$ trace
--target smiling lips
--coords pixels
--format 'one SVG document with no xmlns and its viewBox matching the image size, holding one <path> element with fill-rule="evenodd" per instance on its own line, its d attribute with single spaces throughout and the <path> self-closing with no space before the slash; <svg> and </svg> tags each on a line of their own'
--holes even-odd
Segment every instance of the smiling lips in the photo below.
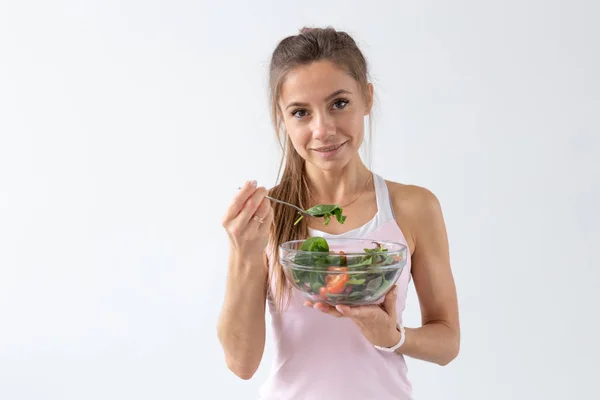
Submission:
<svg viewBox="0 0 600 400">
<path fill-rule="evenodd" d="M 343 143 L 329 146 L 325 147 L 318 148 L 312 149 L 315 150 L 315 151 L 325 153 L 334 151 L 338 149 L 344 145 L 345 143 L 344 141 Z"/>
<path fill-rule="evenodd" d="M 340 144 L 331 145 L 329 146 L 312 149 L 313 150 L 318 154 L 318 156 L 326 160 L 332 159 L 336 157 L 342 150 L 343 146 L 347 143 L 347 141 Z"/>
</svg>

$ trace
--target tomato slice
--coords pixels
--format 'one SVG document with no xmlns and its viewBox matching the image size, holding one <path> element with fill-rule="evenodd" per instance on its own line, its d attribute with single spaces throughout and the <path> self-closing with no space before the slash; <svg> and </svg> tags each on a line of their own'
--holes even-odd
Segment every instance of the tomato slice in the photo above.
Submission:
<svg viewBox="0 0 600 400">
<path fill-rule="evenodd" d="M 345 287 L 345 283 L 349 280 L 349 275 L 343 272 L 348 272 L 348 267 L 336 267 L 332 266 L 327 269 L 333 273 L 327 275 L 325 279 L 326 283 L 326 289 L 328 293 L 339 294 L 343 292 Z"/>
<path fill-rule="evenodd" d="M 334 294 L 339 294 L 343 292 L 344 290 L 345 284 L 348 280 L 348 275 L 346 274 L 339 274 L 333 279 L 328 283 L 327 288 L 328 292 Z"/>
</svg>

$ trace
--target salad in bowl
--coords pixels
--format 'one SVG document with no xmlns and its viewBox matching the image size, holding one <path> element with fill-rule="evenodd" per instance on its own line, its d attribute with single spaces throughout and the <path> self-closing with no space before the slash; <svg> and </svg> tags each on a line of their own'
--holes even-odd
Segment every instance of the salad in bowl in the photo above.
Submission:
<svg viewBox="0 0 600 400">
<path fill-rule="evenodd" d="M 398 280 L 406 263 L 407 257 L 407 247 L 400 243 L 364 239 L 311 237 L 305 240 L 296 240 L 283 243 L 280 247 L 280 260 L 287 279 L 306 299 L 315 302 L 323 302 L 334 306 L 338 304 L 355 305 L 377 304 Z"/>
</svg>

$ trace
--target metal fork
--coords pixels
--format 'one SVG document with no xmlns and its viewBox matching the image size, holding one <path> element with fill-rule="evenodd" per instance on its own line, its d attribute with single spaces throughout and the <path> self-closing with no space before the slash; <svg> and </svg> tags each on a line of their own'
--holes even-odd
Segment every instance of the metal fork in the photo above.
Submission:
<svg viewBox="0 0 600 400">
<path fill-rule="evenodd" d="M 265 197 L 275 202 L 292 207 L 297 210 L 298 210 L 298 212 L 305 216 L 310 217 L 312 217 L 313 216 L 300 208 L 294 205 L 278 199 L 276 199 L 267 195 Z"/>
<path fill-rule="evenodd" d="M 264 196 L 272 201 L 285 205 L 289 206 L 297 210 L 298 212 L 307 217 L 312 217 L 312 215 L 308 213 L 304 210 L 297 206 L 278 199 L 274 198 L 270 196 L 266 195 L 267 196 Z M 240 187 L 238 187 L 238 190 L 242 188 Z"/>
</svg>

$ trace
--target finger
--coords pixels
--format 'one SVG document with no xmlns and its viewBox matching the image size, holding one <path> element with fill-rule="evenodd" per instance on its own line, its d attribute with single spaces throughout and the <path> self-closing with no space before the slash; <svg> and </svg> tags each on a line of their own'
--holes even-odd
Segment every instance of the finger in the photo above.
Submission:
<svg viewBox="0 0 600 400">
<path fill-rule="evenodd" d="M 391 316 L 397 317 L 396 316 L 396 311 L 397 289 L 398 291 L 397 285 L 393 285 L 395 286 L 389 291 L 385 297 L 383 304 L 383 307 L 386 312 Z"/>
<path fill-rule="evenodd" d="M 272 224 L 273 224 L 274 216 L 273 212 L 270 208 L 269 204 L 269 209 L 267 213 L 267 216 L 263 218 L 263 222 L 262 224 L 258 224 L 258 229 L 269 230 Z"/>
<path fill-rule="evenodd" d="M 266 189 L 263 187 L 259 187 L 261 188 L 256 189 L 254 193 L 247 199 L 243 207 L 236 218 L 240 226 L 246 226 L 251 218 L 254 216 L 258 208 L 265 197 L 267 193 Z"/>
<path fill-rule="evenodd" d="M 357 321 L 364 321 L 376 318 L 375 317 L 379 307 L 367 306 L 357 306 L 337 305 L 336 308 L 338 312 L 345 316 L 353 319 Z"/>
<path fill-rule="evenodd" d="M 274 211 L 269 201 L 268 203 L 268 213 L 266 218 L 265 219 L 265 224 L 266 226 L 270 226 L 274 220 Z M 266 200 L 268 200 L 267 198 Z"/>
<path fill-rule="evenodd" d="M 223 219 L 224 224 L 232 220 L 239 214 L 248 198 L 253 195 L 256 190 L 256 181 L 247 181 L 236 194 L 229 205 L 227 210 Z"/>
<path fill-rule="evenodd" d="M 358 318 L 360 315 L 360 308 L 358 307 L 353 307 L 346 305 L 336 305 L 336 310 L 341 313 L 341 314 L 351 318 Z"/>
<path fill-rule="evenodd" d="M 262 225 L 269 226 L 271 221 L 268 219 L 273 216 L 271 216 L 271 207 L 269 199 L 268 200 L 265 196 L 260 204 L 254 215 L 255 215 L 263 220 L 263 224 L 261 224 L 258 226 Z"/>
<path fill-rule="evenodd" d="M 325 303 L 319 302 L 318 302 L 314 304 L 313 308 L 317 309 L 322 312 L 329 315 L 336 317 L 342 317 L 343 315 L 335 308 Z"/>
</svg>

